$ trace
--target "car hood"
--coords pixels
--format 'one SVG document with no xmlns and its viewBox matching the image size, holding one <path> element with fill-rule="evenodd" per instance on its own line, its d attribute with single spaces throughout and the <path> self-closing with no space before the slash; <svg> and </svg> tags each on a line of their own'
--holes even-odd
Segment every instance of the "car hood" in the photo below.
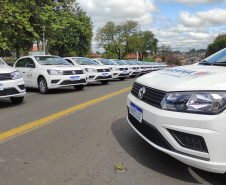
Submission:
<svg viewBox="0 0 226 185">
<path fill-rule="evenodd" d="M 165 91 L 183 91 L 206 90 L 226 90 L 226 67 L 218 66 L 193 65 L 188 65 L 190 66 L 186 66 L 171 68 L 169 68 L 147 74 L 137 79 L 136 81 L 141 84 L 157 89 Z"/>
<path fill-rule="evenodd" d="M 14 71 L 16 71 L 16 69 L 7 65 L 0 65 L 0 73 L 10 73 Z"/>
<path fill-rule="evenodd" d="M 82 70 L 82 68 L 73 66 L 74 65 L 42 65 L 42 68 L 45 69 L 60 70 Z"/>
<path fill-rule="evenodd" d="M 82 68 L 87 68 L 100 69 L 109 69 L 110 67 L 99 65 L 77 65 Z"/>
</svg>

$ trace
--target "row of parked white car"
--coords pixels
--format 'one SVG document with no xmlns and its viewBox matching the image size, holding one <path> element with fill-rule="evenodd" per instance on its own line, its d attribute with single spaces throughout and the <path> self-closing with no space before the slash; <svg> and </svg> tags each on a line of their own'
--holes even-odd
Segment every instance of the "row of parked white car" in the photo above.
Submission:
<svg viewBox="0 0 226 185">
<path fill-rule="evenodd" d="M 103 84 L 107 84 L 109 80 L 116 79 L 123 80 L 127 77 L 134 77 L 153 71 L 161 69 L 168 66 L 160 64 L 158 66 L 154 63 L 151 65 L 145 62 L 138 62 L 116 60 L 98 59 L 92 59 L 80 57 L 70 57 L 62 58 L 57 56 L 45 55 L 39 56 L 28 56 L 22 57 L 17 60 L 14 65 L 10 66 L 5 63 L 1 58 L 0 61 L 0 98 L 10 98 L 13 103 L 19 103 L 23 102 L 24 96 L 26 93 L 26 87 L 33 88 L 38 88 L 41 94 L 46 94 L 51 89 L 62 87 L 73 86 L 77 90 L 82 90 L 87 83 L 92 82 L 100 82 Z"/>
</svg>

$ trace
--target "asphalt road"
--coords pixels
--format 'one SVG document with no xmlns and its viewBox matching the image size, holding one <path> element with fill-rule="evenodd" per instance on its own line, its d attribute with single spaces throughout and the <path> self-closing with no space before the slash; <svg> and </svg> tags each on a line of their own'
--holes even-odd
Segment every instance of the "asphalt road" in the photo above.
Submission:
<svg viewBox="0 0 226 185">
<path fill-rule="evenodd" d="M 111 82 L 107 85 L 102 85 L 98 83 L 89 85 L 82 91 L 75 91 L 74 88 L 64 88 L 52 91 L 46 95 L 39 94 L 37 90 L 31 89 L 28 90 L 24 103 L 20 105 L 12 105 L 9 100 L 0 100 L 0 135 L 9 132 L 13 136 L 7 140 L 0 143 L 0 185 L 87 185 L 91 184 L 100 185 L 104 184 L 123 185 L 130 185 L 135 184 L 150 185 L 201 184 L 225 184 L 226 180 L 226 176 L 221 174 L 208 173 L 188 166 L 152 147 L 136 134 L 126 121 L 127 110 L 126 105 L 126 97 L 129 92 L 129 90 L 101 100 L 95 103 L 91 103 L 90 101 L 99 98 L 103 98 L 107 95 L 132 86 L 134 79 L 127 79 L 124 81 L 115 81 Z M 65 114 L 48 121 L 51 115 L 61 112 L 72 107 L 79 106 L 86 102 L 90 103 L 81 109 L 76 109 Z M 20 129 L 42 119 L 44 120 L 45 124 L 23 132 Z M 115 172 L 115 166 L 119 162 L 128 169 L 124 172 Z M 15 128 L 22 132 L 20 134 L 14 135 Z"/>
</svg>

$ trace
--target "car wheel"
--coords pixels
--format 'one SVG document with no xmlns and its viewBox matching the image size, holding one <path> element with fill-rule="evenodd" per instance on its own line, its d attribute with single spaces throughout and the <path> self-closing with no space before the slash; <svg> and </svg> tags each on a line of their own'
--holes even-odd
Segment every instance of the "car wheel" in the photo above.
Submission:
<svg viewBox="0 0 226 185">
<path fill-rule="evenodd" d="M 121 81 L 125 80 L 125 77 L 121 77 L 119 78 L 120 80 Z"/>
<path fill-rule="evenodd" d="M 45 79 L 46 78 L 41 77 L 38 82 L 38 84 L 39 90 L 41 94 L 47 94 L 49 90 L 48 89 L 47 83 Z"/>
<path fill-rule="evenodd" d="M 23 102 L 24 98 L 25 97 L 10 97 L 12 103 L 14 104 L 18 104 Z"/>
<path fill-rule="evenodd" d="M 109 81 L 107 80 L 105 80 L 100 82 L 104 85 L 108 84 Z"/>
<path fill-rule="evenodd" d="M 84 86 L 85 85 L 76 85 L 73 87 L 77 90 L 83 90 Z"/>
<path fill-rule="evenodd" d="M 137 75 L 133 75 L 129 77 L 134 78 L 137 77 L 135 76 Z"/>
</svg>

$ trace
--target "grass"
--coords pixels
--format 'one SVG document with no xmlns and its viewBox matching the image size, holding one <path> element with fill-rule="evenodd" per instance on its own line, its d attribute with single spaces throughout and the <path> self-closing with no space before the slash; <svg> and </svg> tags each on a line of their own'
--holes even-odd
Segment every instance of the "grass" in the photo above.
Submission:
<svg viewBox="0 0 226 185">
<path fill-rule="evenodd" d="M 118 172 L 125 172 L 127 170 L 126 167 L 122 166 L 122 164 L 121 163 L 117 163 L 119 164 L 115 165 L 115 171 Z"/>
</svg>

